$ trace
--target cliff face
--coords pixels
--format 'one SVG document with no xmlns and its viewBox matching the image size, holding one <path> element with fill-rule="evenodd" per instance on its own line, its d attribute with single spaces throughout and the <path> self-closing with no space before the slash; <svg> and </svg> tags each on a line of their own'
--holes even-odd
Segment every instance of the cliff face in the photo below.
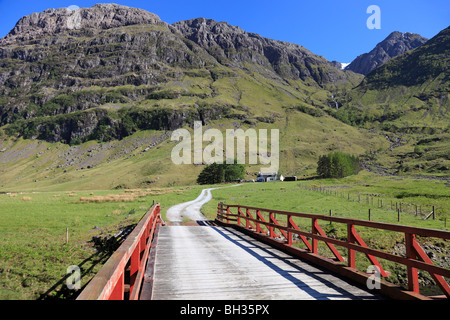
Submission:
<svg viewBox="0 0 450 320">
<path fill-rule="evenodd" d="M 319 90 L 330 84 L 362 80 L 353 73 L 340 70 L 323 58 L 298 45 L 265 38 L 225 23 L 201 18 L 180 22 L 170 25 L 160 20 L 158 16 L 147 11 L 113 4 L 98 4 L 92 7 L 70 10 L 66 8 L 45 10 L 22 18 L 5 38 L 0 40 L 0 126 L 8 125 L 7 132 L 20 134 L 25 137 L 67 142 L 95 139 L 120 139 L 138 129 L 174 129 L 196 119 L 206 121 L 219 117 L 235 117 L 242 120 L 252 116 L 255 110 L 249 105 L 242 102 L 242 88 L 236 83 L 238 79 L 249 78 L 253 83 L 252 91 L 265 90 L 269 86 L 288 86 L 288 90 L 298 90 L 289 86 L 288 81 L 298 81 Z M 293 95 L 283 88 L 277 101 L 292 99 Z M 136 119 L 148 119 L 146 124 Z M 230 91 L 233 98 L 226 96 Z"/>
<path fill-rule="evenodd" d="M 225 22 L 218 22 L 208 19 L 199 18 L 190 20 L 178 22 L 173 25 L 183 36 L 205 49 L 219 62 L 233 66 L 243 67 L 245 63 L 264 68 L 268 76 L 306 81 L 311 80 L 321 85 L 347 79 L 349 75 L 341 71 L 332 63 L 301 46 L 296 44 L 265 38 L 257 34 L 246 32 L 237 26 L 232 26 Z"/>
<path fill-rule="evenodd" d="M 97 4 L 90 8 L 81 8 L 72 10 L 67 8 L 49 9 L 39 13 L 34 13 L 20 19 L 15 26 L 6 37 L 0 40 L 0 45 L 9 44 L 15 41 L 26 41 L 40 38 L 47 35 L 52 35 L 70 30 L 77 30 L 86 28 L 99 29 L 107 29 L 130 25 L 145 24 L 163 24 L 158 16 L 154 14 L 141 9 L 127 7 L 114 4 Z"/>
<path fill-rule="evenodd" d="M 376 46 L 373 50 L 368 53 L 363 54 L 359 56 L 351 63 L 346 68 L 346 70 L 350 70 L 354 72 L 366 75 L 378 67 L 382 65 L 391 59 L 408 51 L 423 45 L 428 39 L 425 38 L 417 34 L 409 33 L 403 33 L 396 31 L 391 33 L 388 37 L 378 44 Z"/>
</svg>

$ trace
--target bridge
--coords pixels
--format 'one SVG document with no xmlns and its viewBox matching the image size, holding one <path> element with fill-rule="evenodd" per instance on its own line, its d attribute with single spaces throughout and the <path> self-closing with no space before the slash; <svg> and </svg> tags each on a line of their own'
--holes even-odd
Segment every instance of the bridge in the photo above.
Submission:
<svg viewBox="0 0 450 320">
<path fill-rule="evenodd" d="M 434 264 L 419 244 L 416 237 L 431 237 L 449 241 L 450 232 L 439 230 L 322 215 L 290 212 L 268 209 L 219 203 L 215 221 L 201 220 L 195 225 L 171 225 L 163 221 L 160 214 L 160 204 L 154 204 L 126 239 L 92 280 L 84 288 L 76 300 L 273 300 L 345 300 L 410 299 L 429 300 L 450 298 L 450 288 L 445 278 L 450 278 L 450 270 Z M 404 238 L 406 250 L 405 255 L 398 255 L 370 247 L 364 241 L 357 230 L 364 229 L 376 229 L 386 232 L 401 233 Z M 389 282 L 390 272 L 382 268 L 385 260 L 404 266 L 407 272 L 408 286 L 404 288 Z M 427 296 L 420 292 L 418 269 L 428 272 L 443 294 Z M 344 239 L 328 236 L 321 227 L 328 223 L 343 224 L 346 228 L 348 236 Z M 362 271 L 357 268 L 361 259 L 368 259 L 371 268 Z"/>
</svg>

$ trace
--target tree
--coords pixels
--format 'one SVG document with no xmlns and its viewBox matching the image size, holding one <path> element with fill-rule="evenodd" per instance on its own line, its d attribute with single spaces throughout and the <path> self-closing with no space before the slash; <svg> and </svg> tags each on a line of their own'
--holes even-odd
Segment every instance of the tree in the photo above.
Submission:
<svg viewBox="0 0 450 320">
<path fill-rule="evenodd" d="M 239 180 L 244 178 L 245 176 L 245 166 L 242 164 L 233 163 L 235 164 L 227 164 L 223 165 L 224 167 L 224 180 L 225 182 L 229 182 Z"/>
<path fill-rule="evenodd" d="M 215 163 L 213 163 L 209 165 L 206 165 L 204 169 L 202 170 L 197 179 L 197 183 L 202 184 L 213 184 L 223 182 L 224 178 L 224 169 L 223 165 Z"/>
<path fill-rule="evenodd" d="M 340 178 L 354 174 L 358 173 L 361 169 L 361 166 L 359 158 L 355 156 L 338 152 L 333 152 L 326 155 L 320 156 L 318 162 L 317 173 L 320 177 L 327 178 Z"/>
<path fill-rule="evenodd" d="M 221 164 L 213 163 L 209 165 L 206 165 L 199 175 L 197 179 L 197 183 L 202 184 L 214 184 L 224 182 L 229 182 L 237 180 L 243 179 L 245 175 L 245 166 L 241 164 L 233 163 L 235 164 Z"/>
</svg>

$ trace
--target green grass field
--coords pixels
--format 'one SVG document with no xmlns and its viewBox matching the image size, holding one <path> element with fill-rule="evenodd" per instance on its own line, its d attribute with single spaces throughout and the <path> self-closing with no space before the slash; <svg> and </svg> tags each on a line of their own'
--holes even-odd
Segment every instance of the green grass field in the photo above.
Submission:
<svg viewBox="0 0 450 320">
<path fill-rule="evenodd" d="M 154 201 L 161 203 L 163 220 L 168 208 L 175 204 L 195 199 L 206 186 L 196 186 L 144 189 L 125 190 L 38 192 L 0 194 L 0 299 L 26 299 L 73 298 L 76 292 L 67 290 L 65 284 L 68 266 L 76 265 L 82 269 L 82 286 L 87 283 L 107 259 L 115 247 L 107 247 L 106 239 L 127 226 L 132 226 L 138 222 Z M 280 210 L 328 215 L 331 210 L 333 216 L 368 219 L 368 210 L 371 209 L 371 220 L 437 229 L 450 229 L 449 225 L 445 226 L 446 219 L 450 218 L 449 209 L 450 188 L 443 181 L 419 179 L 412 177 L 384 177 L 362 172 L 360 174 L 342 179 L 332 179 L 261 183 L 243 183 L 240 187 L 216 189 L 212 191 L 213 199 L 201 208 L 203 212 L 210 220 L 216 219 L 217 203 L 238 204 Z M 390 249 L 403 241 L 402 237 L 365 230 L 358 230 L 366 242 L 379 248 Z M 324 222 L 320 224 L 327 234 L 346 238 L 346 226 Z M 82 202 L 79 198 L 134 195 L 134 198 L 111 202 Z M 436 209 L 435 219 L 424 220 L 424 215 L 433 204 Z M 391 210 L 391 201 L 403 204 L 399 222 L 395 205 Z M 415 215 L 415 204 L 422 208 L 422 214 Z M 310 221 L 297 221 L 300 226 L 304 223 L 310 228 Z M 361 271 L 365 266 L 365 259 L 361 259 Z M 389 270 L 395 271 L 397 267 L 389 264 Z M 102 240 L 101 244 L 93 242 L 94 238 Z M 442 247 L 450 247 L 449 243 L 442 243 Z M 384 206 L 379 205 L 382 198 Z"/>
<path fill-rule="evenodd" d="M 68 266 L 79 265 L 82 275 L 81 284 L 85 285 L 100 268 L 110 255 L 110 247 L 93 243 L 92 238 L 97 237 L 103 241 L 125 227 L 132 226 L 138 222 L 151 206 L 154 200 L 162 204 L 163 219 L 165 212 L 171 205 L 196 198 L 202 189 L 198 186 L 184 188 L 149 189 L 148 195 L 117 202 L 81 203 L 79 197 L 86 197 L 114 195 L 128 195 L 124 190 L 104 191 L 47 192 L 0 194 L 0 300 L 11 299 L 34 299 L 69 298 L 75 293 L 65 290 L 65 278 Z"/>
</svg>

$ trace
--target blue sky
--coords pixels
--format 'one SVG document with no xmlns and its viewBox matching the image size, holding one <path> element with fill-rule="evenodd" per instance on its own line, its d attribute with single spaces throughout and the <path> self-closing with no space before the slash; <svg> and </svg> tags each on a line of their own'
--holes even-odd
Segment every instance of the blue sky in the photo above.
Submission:
<svg viewBox="0 0 450 320">
<path fill-rule="evenodd" d="M 62 1 L 46 0 L 34 1 L 12 0 L 0 0 L 0 37 L 5 36 L 22 16 L 52 8 L 66 7 L 73 5 L 88 7 L 100 2 L 112 2 L 123 5 L 140 8 L 155 13 L 164 21 L 168 23 L 200 17 L 223 21 L 239 26 L 246 31 L 257 33 L 265 37 L 299 44 L 331 61 L 350 62 L 360 54 L 370 51 L 375 45 L 394 31 L 418 33 L 425 37 L 430 38 L 449 25 L 450 19 L 450 1 L 446 0 L 291 0 L 249 0 L 142 0 L 138 1 L 118 0 L 105 1 L 75 0 Z M 370 15 L 366 12 L 369 5 L 377 5 L 381 11 L 381 29 L 367 29 L 366 22 Z"/>
</svg>

